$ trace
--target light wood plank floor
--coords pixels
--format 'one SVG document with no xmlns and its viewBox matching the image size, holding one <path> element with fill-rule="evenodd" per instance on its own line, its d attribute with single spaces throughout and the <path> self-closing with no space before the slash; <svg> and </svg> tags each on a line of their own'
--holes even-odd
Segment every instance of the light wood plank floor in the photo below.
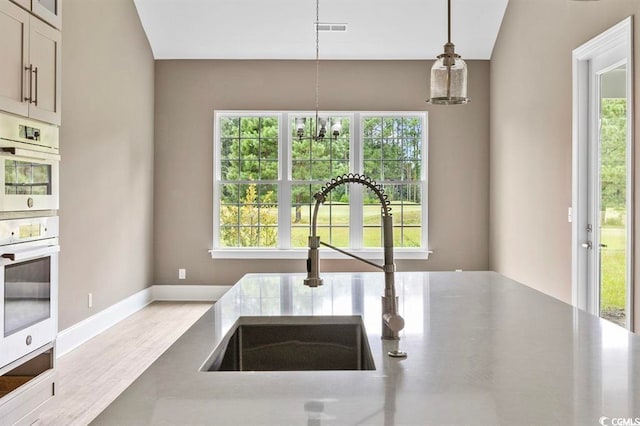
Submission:
<svg viewBox="0 0 640 426">
<path fill-rule="evenodd" d="M 57 363 L 56 395 L 52 403 L 42 415 L 36 425 L 87 425 L 103 410 L 195 322 L 211 307 L 213 303 L 173 302 L 154 302 L 59 359 Z"/>
</svg>

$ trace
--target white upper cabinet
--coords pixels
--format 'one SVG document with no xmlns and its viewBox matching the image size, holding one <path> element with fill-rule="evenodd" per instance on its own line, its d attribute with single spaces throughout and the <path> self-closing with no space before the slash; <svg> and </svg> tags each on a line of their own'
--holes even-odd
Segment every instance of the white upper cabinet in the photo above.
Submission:
<svg viewBox="0 0 640 426">
<path fill-rule="evenodd" d="M 5 0 L 0 0 L 0 54 L 0 65 L 0 109 L 5 111 L 43 121 L 59 125 L 61 121 L 61 76 L 60 72 L 61 54 L 61 33 L 19 7 Z"/>
<path fill-rule="evenodd" d="M 29 66 L 33 67 L 32 72 L 32 82 L 31 104 L 29 108 L 29 117 L 60 125 L 61 85 L 60 63 L 61 59 L 61 32 L 32 17 L 30 25 Z"/>
<path fill-rule="evenodd" d="M 56 28 L 61 29 L 61 0 L 10 0 L 24 8 Z"/>
<path fill-rule="evenodd" d="M 22 115 L 27 117 L 29 110 L 29 104 L 25 98 L 27 80 L 25 66 L 29 61 L 27 45 L 24 41 L 29 39 L 29 13 L 6 1 L 0 1 L 0 58 L 3 58 L 0 62 L 0 109 Z"/>
</svg>

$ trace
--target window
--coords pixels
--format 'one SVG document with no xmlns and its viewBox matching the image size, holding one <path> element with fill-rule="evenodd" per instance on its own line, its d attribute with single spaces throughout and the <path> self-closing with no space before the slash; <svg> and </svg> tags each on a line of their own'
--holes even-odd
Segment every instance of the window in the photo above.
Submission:
<svg viewBox="0 0 640 426">
<path fill-rule="evenodd" d="M 214 220 L 213 257 L 305 258 L 314 200 L 313 196 L 331 178 L 347 173 L 365 174 L 381 184 L 391 204 L 394 226 L 394 245 L 397 258 L 427 258 L 426 196 L 427 124 L 426 112 L 323 112 L 319 115 L 327 119 L 327 134 L 323 140 L 315 141 L 311 136 L 315 128 L 315 112 L 219 111 L 215 113 L 214 134 Z M 361 185 L 345 185 L 334 189 L 319 211 L 317 229 L 322 240 L 370 258 L 382 257 L 382 236 L 380 208 L 377 198 Z M 296 118 L 305 118 L 304 136 L 299 137 L 296 130 Z M 338 136 L 332 136 L 331 125 L 340 122 L 342 129 Z M 335 256 L 328 250 L 323 250 L 323 256 Z"/>
</svg>

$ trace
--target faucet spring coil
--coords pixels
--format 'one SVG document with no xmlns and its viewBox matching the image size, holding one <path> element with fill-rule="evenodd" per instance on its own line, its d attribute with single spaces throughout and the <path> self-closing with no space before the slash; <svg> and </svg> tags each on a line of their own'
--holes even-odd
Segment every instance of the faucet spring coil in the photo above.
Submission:
<svg viewBox="0 0 640 426">
<path fill-rule="evenodd" d="M 382 205 L 382 215 L 391 215 L 390 201 L 382 186 L 368 176 L 362 175 L 355 173 L 348 173 L 343 175 L 333 178 L 324 185 L 318 193 L 314 194 L 314 198 L 322 203 L 324 203 L 328 194 L 337 187 L 349 183 L 357 183 L 363 185 L 373 192 L 379 199 Z"/>
</svg>

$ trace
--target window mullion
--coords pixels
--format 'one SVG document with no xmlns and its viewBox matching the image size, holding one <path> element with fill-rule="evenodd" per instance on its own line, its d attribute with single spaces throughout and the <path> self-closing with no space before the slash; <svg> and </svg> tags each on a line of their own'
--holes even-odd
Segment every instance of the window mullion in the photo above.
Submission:
<svg viewBox="0 0 640 426">
<path fill-rule="evenodd" d="M 219 193 L 221 185 L 220 184 L 221 174 L 220 170 L 221 166 L 220 162 L 221 160 L 221 131 L 219 127 L 220 119 L 220 114 L 216 112 L 214 115 L 214 136 L 213 159 L 213 209 L 213 247 L 214 249 L 220 246 L 220 198 Z"/>
<path fill-rule="evenodd" d="M 290 170 L 291 154 L 291 142 L 290 118 L 288 113 L 279 114 L 279 128 L 278 137 L 279 159 L 278 196 L 278 248 L 282 249 L 286 249 L 290 248 L 291 234 L 291 175 Z"/>
<path fill-rule="evenodd" d="M 363 187 L 360 185 L 351 185 L 350 192 L 350 244 L 352 249 L 361 249 L 363 246 Z M 361 114 L 355 113 L 351 119 L 352 127 L 350 130 L 350 169 L 355 173 L 362 174 L 363 170 L 362 152 L 363 148 L 362 137 Z"/>
</svg>

